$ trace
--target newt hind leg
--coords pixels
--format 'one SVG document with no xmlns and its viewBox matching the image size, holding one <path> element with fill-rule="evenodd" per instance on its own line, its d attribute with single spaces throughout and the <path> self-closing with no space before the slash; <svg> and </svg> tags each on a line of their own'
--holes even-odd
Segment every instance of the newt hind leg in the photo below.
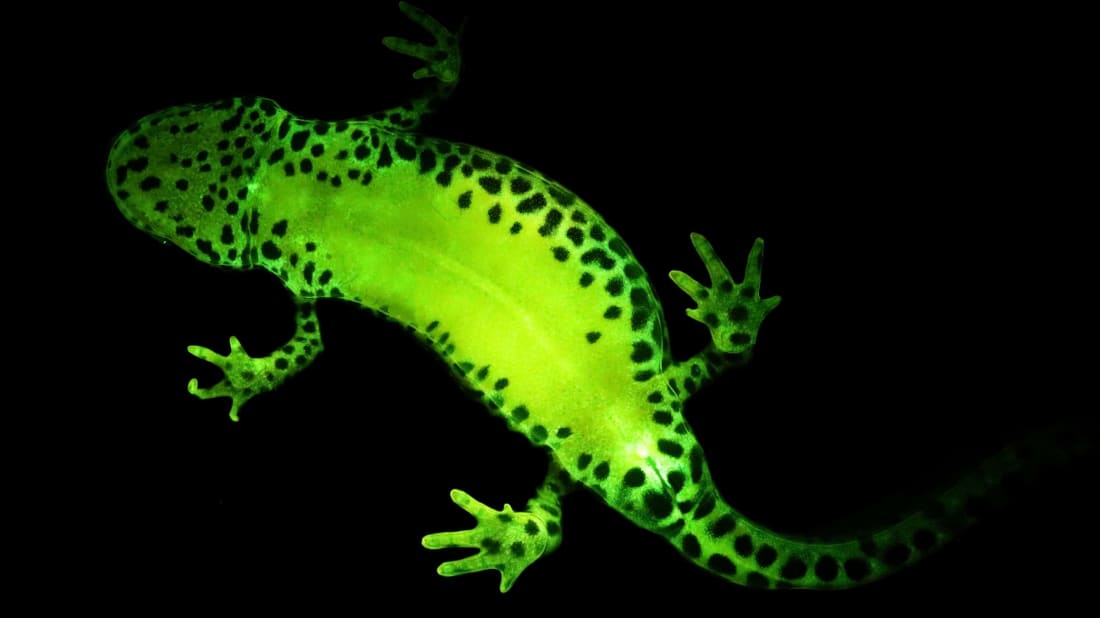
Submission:
<svg viewBox="0 0 1100 618">
<path fill-rule="evenodd" d="M 382 44 L 391 50 L 423 61 L 424 65 L 412 74 L 415 79 L 430 79 L 431 83 L 425 93 L 403 105 L 371 115 L 371 120 L 398 130 L 412 130 L 418 127 L 424 117 L 432 112 L 452 93 L 459 79 L 461 60 L 459 41 L 461 30 L 456 34 L 449 31 L 435 19 L 418 8 L 405 2 L 399 2 L 399 8 L 409 19 L 426 30 L 433 40 L 433 44 L 424 44 L 393 36 L 383 37 Z"/>
<path fill-rule="evenodd" d="M 689 394 L 727 368 L 747 362 L 764 319 L 780 302 L 780 296 L 761 298 L 760 293 L 762 260 L 764 241 L 758 237 L 749 253 L 742 282 L 734 281 L 729 271 L 710 244 L 702 235 L 693 233 L 690 239 L 707 269 L 710 285 L 706 287 L 682 271 L 674 270 L 668 274 L 675 284 L 695 301 L 697 306 L 686 311 L 689 317 L 706 325 L 710 331 L 712 342 L 704 350 L 688 361 L 677 363 L 670 369 L 670 377 L 685 385 Z"/>
<path fill-rule="evenodd" d="M 561 496 L 572 488 L 573 483 L 556 463 L 552 462 L 551 469 L 546 480 L 522 511 L 513 510 L 507 503 L 500 512 L 478 501 L 465 492 L 456 489 L 451 492 L 452 501 L 476 519 L 477 523 L 473 529 L 429 534 L 422 538 L 422 545 L 429 550 L 463 548 L 478 550 L 475 554 L 442 563 L 437 570 L 439 574 L 448 577 L 496 569 L 500 574 L 500 592 L 507 592 L 521 573 L 541 556 L 554 550 L 561 544 Z"/>
</svg>

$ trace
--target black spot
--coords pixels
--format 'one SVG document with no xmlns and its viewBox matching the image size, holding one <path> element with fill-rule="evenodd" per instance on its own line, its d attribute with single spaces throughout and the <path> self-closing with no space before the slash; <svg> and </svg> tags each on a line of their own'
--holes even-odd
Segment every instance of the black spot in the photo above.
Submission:
<svg viewBox="0 0 1100 618">
<path fill-rule="evenodd" d="M 730 559 L 720 554 L 714 554 L 708 559 L 707 566 L 712 570 L 721 574 L 732 575 L 736 573 L 736 567 Z"/>
<path fill-rule="evenodd" d="M 263 256 L 268 259 L 278 259 L 282 254 L 280 249 L 272 241 L 268 240 L 263 243 L 261 250 Z"/>
<path fill-rule="evenodd" d="M 623 292 L 624 286 L 623 278 L 615 277 L 610 280 L 605 287 L 605 290 L 612 296 L 619 296 Z M 571 228 L 572 230 L 577 228 Z"/>
<path fill-rule="evenodd" d="M 623 483 L 625 486 L 633 488 L 642 486 L 645 482 L 645 473 L 639 468 L 635 467 L 628 470 L 624 476 Z"/>
<path fill-rule="evenodd" d="M 312 161 L 307 158 L 301 161 L 299 165 L 300 172 L 307 174 L 312 172 L 313 168 Z"/>
<path fill-rule="evenodd" d="M 700 446 L 696 444 L 692 449 L 690 456 L 690 460 L 691 474 L 693 483 L 698 483 L 702 477 L 703 471 L 703 454 Z"/>
<path fill-rule="evenodd" d="M 552 250 L 553 255 L 557 261 L 564 262 L 568 259 L 569 255 L 569 251 L 563 247 L 554 247 Z"/>
<path fill-rule="evenodd" d="M 624 273 L 628 279 L 633 280 L 637 279 L 643 276 L 644 272 L 642 268 L 638 265 L 634 263 L 629 263 L 624 266 Z"/>
<path fill-rule="evenodd" d="M 320 121 L 315 124 L 313 128 L 314 132 L 318 135 L 325 135 L 329 128 L 329 123 L 324 121 Z"/>
<path fill-rule="evenodd" d="M 554 536 L 558 535 L 561 530 L 560 525 L 555 521 L 550 521 L 546 523 L 546 528 L 549 535 Z"/>
<path fill-rule="evenodd" d="M 133 144 L 139 148 L 144 149 L 148 149 L 149 145 L 148 138 L 144 135 L 140 135 L 133 140 Z"/>
<path fill-rule="evenodd" d="M 158 177 L 154 176 L 148 176 L 142 180 L 139 186 L 144 191 L 148 191 L 156 189 L 161 186 L 161 181 Z"/>
<path fill-rule="evenodd" d="M 633 343 L 633 350 L 631 356 L 631 360 L 636 363 L 640 363 L 650 360 L 653 356 L 653 350 L 649 343 L 644 341 L 637 341 Z"/>
<path fill-rule="evenodd" d="M 384 144 L 381 148 L 376 166 L 380 168 L 383 168 L 391 166 L 393 161 L 391 153 L 388 145 Z"/>
<path fill-rule="evenodd" d="M 575 200 L 575 196 L 559 187 L 552 186 L 548 188 L 548 192 L 552 198 L 561 205 L 565 207 L 571 206 Z"/>
<path fill-rule="evenodd" d="M 540 425 L 535 425 L 531 430 L 531 437 L 534 442 L 539 443 L 544 442 L 548 435 L 547 429 L 544 426 Z"/>
<path fill-rule="evenodd" d="M 278 222 L 272 226 L 271 233 L 275 236 L 284 237 L 287 229 L 288 221 L 284 219 Z"/>
<path fill-rule="evenodd" d="M 511 415 L 514 420 L 518 422 L 521 422 L 525 420 L 529 417 L 529 412 L 526 407 L 521 405 L 517 407 L 512 411 Z"/>
<path fill-rule="evenodd" d="M 829 555 L 824 555 L 819 557 L 814 567 L 814 573 L 819 579 L 826 582 L 830 582 L 835 580 L 839 573 L 839 566 L 835 558 Z"/>
<path fill-rule="evenodd" d="M 518 222 L 516 222 L 511 225 L 508 231 L 512 234 L 517 234 L 521 231 L 522 225 Z"/>
<path fill-rule="evenodd" d="M 510 546 L 510 552 L 514 558 L 523 558 L 525 554 L 525 548 L 522 543 L 517 541 L 518 542 L 513 542 Z"/>
<path fill-rule="evenodd" d="M 603 480 L 607 478 L 610 470 L 609 466 L 609 462 L 605 461 L 599 464 L 594 468 L 593 472 L 593 476 L 598 480 Z"/>
<path fill-rule="evenodd" d="M 589 234 L 593 239 L 601 242 L 605 240 L 606 237 L 601 227 L 595 224 L 590 230 Z"/>
<path fill-rule="evenodd" d="M 489 168 L 491 164 L 491 161 L 483 157 L 478 154 L 474 154 L 472 158 L 471 163 L 474 169 L 483 170 Z"/>
<path fill-rule="evenodd" d="M 767 577 L 757 572 L 749 572 L 746 577 L 746 585 L 753 588 L 768 588 L 770 583 Z"/>
<path fill-rule="evenodd" d="M 592 455 L 587 453 L 582 453 L 578 458 L 577 462 L 577 466 L 578 470 L 584 470 L 591 463 L 592 459 Z"/>
<path fill-rule="evenodd" d="M 671 413 L 667 411 L 660 410 L 654 412 L 652 417 L 655 422 L 661 425 L 668 425 L 672 423 L 673 417 Z"/>
<path fill-rule="evenodd" d="M 570 227 L 566 233 L 567 238 L 575 245 L 573 246 L 579 247 L 583 244 L 584 236 L 583 232 L 580 228 L 574 227 Z"/>
<path fill-rule="evenodd" d="M 593 283 L 594 279 L 593 275 L 586 272 L 582 274 L 582 275 L 579 281 L 580 287 L 587 287 Z"/>
<path fill-rule="evenodd" d="M 401 159 L 410 161 L 416 159 L 416 149 L 411 145 L 401 139 L 397 139 L 394 144 L 394 150 Z"/>
<path fill-rule="evenodd" d="M 716 497 L 712 494 L 707 494 L 700 502 L 693 515 L 694 519 L 701 520 L 710 514 L 716 506 Z"/>
<path fill-rule="evenodd" d="M 530 536 L 534 536 L 538 534 L 540 530 L 537 524 L 532 521 L 528 521 L 524 527 L 525 533 Z"/>
<path fill-rule="evenodd" d="M 643 500 L 646 508 L 656 519 L 662 519 L 670 515 L 673 510 L 673 503 L 666 494 L 653 491 L 649 491 L 645 493 Z"/>
<path fill-rule="evenodd" d="M 310 154 L 315 157 L 320 157 L 324 152 L 324 146 L 321 144 L 316 144 L 311 147 Z"/>
<path fill-rule="evenodd" d="M 750 536 L 746 534 L 742 534 L 735 538 L 734 549 L 739 556 L 748 557 L 753 553 L 754 545 Z M 725 517 L 732 517 L 728 515 Z"/>
<path fill-rule="evenodd" d="M 738 305 L 730 308 L 728 315 L 730 320 L 737 323 L 744 322 L 748 317 L 748 311 L 746 307 L 742 305 Z"/>
<path fill-rule="evenodd" d="M 293 151 L 297 152 L 302 150 L 305 146 L 309 137 L 310 133 L 308 130 L 304 130 L 296 132 L 292 135 L 290 144 Z"/>
<path fill-rule="evenodd" d="M 221 123 L 221 130 L 224 132 L 230 132 L 236 130 L 240 125 L 243 114 L 239 112 L 237 114 L 225 120 Z"/>
<path fill-rule="evenodd" d="M 194 236 L 195 228 L 192 226 L 177 226 L 174 232 L 178 235 L 190 238 Z"/>
<path fill-rule="evenodd" d="M 881 559 L 888 565 L 895 567 L 902 565 L 907 561 L 910 555 L 910 549 L 906 545 L 898 543 L 893 545 L 886 549 Z"/>
<path fill-rule="evenodd" d="M 614 319 L 618 318 L 621 314 L 621 308 L 617 306 L 612 305 L 604 312 L 603 317 L 607 319 Z"/>
<path fill-rule="evenodd" d="M 756 563 L 763 568 L 767 568 L 773 564 L 777 558 L 777 551 L 771 546 L 763 543 L 756 552 Z"/>
<path fill-rule="evenodd" d="M 913 544 L 919 551 L 926 551 L 935 545 L 936 539 L 934 533 L 929 530 L 924 528 L 920 528 L 915 531 L 912 538 Z"/>
<path fill-rule="evenodd" d="M 869 575 L 870 571 L 870 567 L 867 561 L 862 558 L 850 558 L 844 562 L 844 567 L 846 575 L 853 581 L 860 581 Z"/>
<path fill-rule="evenodd" d="M 481 547 L 487 555 L 493 555 L 499 553 L 501 549 L 501 543 L 494 539 L 486 538 L 481 541 Z"/>
<path fill-rule="evenodd" d="M 293 176 L 296 172 L 294 164 L 291 162 L 287 162 L 284 166 L 284 171 L 286 176 Z"/>
<path fill-rule="evenodd" d="M 232 229 L 229 225 L 223 225 L 222 231 L 220 239 L 223 244 L 230 245 L 234 242 L 234 237 Z"/>
<path fill-rule="evenodd" d="M 544 197 L 541 193 L 537 193 L 527 198 L 526 198 L 519 203 L 516 208 L 517 212 L 524 213 L 535 212 L 546 206 L 546 201 Z"/>
<path fill-rule="evenodd" d="M 521 177 L 517 177 L 512 179 L 510 183 L 510 189 L 513 194 L 518 195 L 524 194 L 532 189 L 531 183 L 525 178 Z"/>
<path fill-rule="evenodd" d="M 499 204 L 494 204 L 488 211 L 488 218 L 491 223 L 497 223 L 501 220 L 502 209 Z"/>
<path fill-rule="evenodd" d="M 560 439 L 565 439 L 572 435 L 572 430 L 568 427 L 561 427 L 556 431 L 555 436 Z"/>
<path fill-rule="evenodd" d="M 556 230 L 563 218 L 561 211 L 554 209 L 547 213 L 543 224 L 538 230 L 539 234 L 543 236 L 549 236 Z"/>
<path fill-rule="evenodd" d="M 625 257 L 628 255 L 629 251 L 624 241 L 620 238 L 616 237 L 608 243 L 609 248 L 615 253 L 621 257 Z"/>
<path fill-rule="evenodd" d="M 466 191 L 459 196 L 457 204 L 459 208 L 465 209 L 470 207 L 472 198 L 472 191 Z"/>
<path fill-rule="evenodd" d="M 582 263 L 589 264 L 594 262 L 599 264 L 601 268 L 608 270 L 612 269 L 615 264 L 614 260 L 601 248 L 594 248 L 582 254 L 581 259 Z"/>
<path fill-rule="evenodd" d="M 683 447 L 678 443 L 673 441 L 661 439 L 662 440 L 658 440 L 658 450 L 667 455 L 677 458 L 683 456 Z"/>
<path fill-rule="evenodd" d="M 686 481 L 685 475 L 679 471 L 671 471 L 667 476 L 667 481 L 670 487 L 673 489 L 674 493 L 679 493 Z"/>
<path fill-rule="evenodd" d="M 685 554 L 691 558 L 699 558 L 701 554 L 701 547 L 696 537 L 691 534 L 686 534 L 682 542 L 682 549 Z"/>
<path fill-rule="evenodd" d="M 790 557 L 781 569 L 780 576 L 785 579 L 792 580 L 796 580 L 805 576 L 808 570 L 806 563 L 801 559 L 797 557 Z"/>
<path fill-rule="evenodd" d="M 162 201 L 157 201 L 154 208 L 156 212 L 163 212 L 167 210 L 169 206 L 168 201 L 164 200 L 160 200 Z M 126 192 L 120 192 L 120 195 L 124 193 Z M 125 199 L 125 196 L 122 198 Z"/>
<path fill-rule="evenodd" d="M 370 153 L 369 149 L 365 144 L 360 144 L 356 146 L 354 152 L 354 156 L 356 159 L 361 161 L 366 159 Z"/>
<path fill-rule="evenodd" d="M 751 336 L 746 333 L 733 333 L 729 338 L 729 340 L 732 344 L 740 346 L 748 345 L 751 341 Z"/>
<path fill-rule="evenodd" d="M 488 194 L 495 195 L 499 193 L 501 188 L 501 180 L 496 177 L 486 176 L 478 179 L 479 184 Z"/>
<path fill-rule="evenodd" d="M 501 378 L 496 381 L 493 386 L 494 390 L 502 390 L 508 386 L 509 382 L 507 378 Z"/>
<path fill-rule="evenodd" d="M 120 167 L 120 171 L 128 168 L 130 171 L 139 172 L 143 171 L 148 166 L 148 158 L 143 156 L 129 160 L 124 168 Z"/>
<path fill-rule="evenodd" d="M 419 165 L 419 173 L 426 173 L 434 169 L 437 163 L 436 157 L 434 152 L 428 149 L 424 149 L 420 154 Z"/>
<path fill-rule="evenodd" d="M 319 285 L 324 285 L 328 284 L 331 279 L 333 275 L 332 270 L 327 270 L 323 271 L 318 280 Z"/>
<path fill-rule="evenodd" d="M 601 333 L 594 331 L 586 333 L 586 340 L 590 343 L 594 343 L 601 337 Z"/>
<path fill-rule="evenodd" d="M 719 538 L 733 531 L 736 527 L 736 520 L 733 515 L 727 513 L 709 524 L 707 528 L 708 534 L 715 538 Z M 695 516 L 696 520 L 700 517 L 697 512 Z M 751 548 L 751 540 L 750 545 Z"/>
</svg>

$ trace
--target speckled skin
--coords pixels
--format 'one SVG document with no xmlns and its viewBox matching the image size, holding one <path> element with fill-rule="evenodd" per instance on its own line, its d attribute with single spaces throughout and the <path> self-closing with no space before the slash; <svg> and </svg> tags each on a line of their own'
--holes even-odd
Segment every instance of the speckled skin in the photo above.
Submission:
<svg viewBox="0 0 1100 618">
<path fill-rule="evenodd" d="M 429 548 L 478 547 L 478 555 L 441 565 L 444 576 L 497 568 L 505 591 L 528 564 L 561 543 L 561 494 L 581 484 L 636 524 L 665 537 L 690 560 L 738 584 L 760 587 L 843 587 L 874 580 L 934 550 L 972 518 L 965 513 L 968 500 L 983 493 L 1001 475 L 1018 467 L 1017 454 L 1008 450 L 926 508 L 889 528 L 847 539 L 818 541 L 782 536 L 747 519 L 721 499 L 681 409 L 690 395 L 723 371 L 748 361 L 763 319 L 779 301 L 760 297 L 761 240 L 753 246 L 743 278 L 736 282 L 703 237 L 691 237 L 711 279 L 705 286 L 677 271 L 671 277 L 698 305 L 689 314 L 710 328 L 713 343 L 685 362 L 671 359 L 662 311 L 646 274 L 625 242 L 582 200 L 554 182 L 501 154 L 412 134 L 422 117 L 451 92 L 458 76 L 457 42 L 438 23 L 405 4 L 401 8 L 437 38 L 433 47 L 387 38 L 390 48 L 424 59 L 435 86 L 424 98 L 362 119 L 328 122 L 298 118 L 268 99 L 248 98 L 171 109 L 146 117 L 118 138 L 109 158 L 108 185 L 123 214 L 139 228 L 177 244 L 204 262 L 232 268 L 262 268 L 278 276 L 297 300 L 297 333 L 274 355 L 252 359 L 233 338 L 228 357 L 194 346 L 192 353 L 221 367 L 227 378 L 211 388 L 188 387 L 199 397 L 231 397 L 233 419 L 247 399 L 274 388 L 310 363 L 323 348 L 313 302 L 321 298 L 347 299 L 401 324 L 431 347 L 488 408 L 551 455 L 551 473 L 524 511 L 493 511 L 457 489 L 451 498 L 479 520 L 473 531 L 429 535 L 423 542 Z"/>
</svg>

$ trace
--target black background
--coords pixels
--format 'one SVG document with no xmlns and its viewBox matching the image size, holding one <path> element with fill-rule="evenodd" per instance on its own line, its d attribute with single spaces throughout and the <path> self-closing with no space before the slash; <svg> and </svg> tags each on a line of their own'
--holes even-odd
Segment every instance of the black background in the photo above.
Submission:
<svg viewBox="0 0 1100 618">
<path fill-rule="evenodd" d="M 448 105 L 421 128 L 426 133 L 504 153 L 557 180 L 586 200 L 621 234 L 646 268 L 662 299 L 676 357 L 684 358 L 706 343 L 706 329 L 682 316 L 689 300 L 666 279 L 671 268 L 705 277 L 687 234 L 703 232 L 736 273 L 756 236 L 767 239 L 763 291 L 785 299 L 763 328 L 755 361 L 689 401 L 687 412 L 725 498 L 744 513 L 786 530 L 805 531 L 855 516 L 887 497 L 918 495 L 1032 426 L 1091 409 L 1074 392 L 1096 372 L 1075 358 L 1091 349 L 1092 331 L 1084 326 L 1088 251 L 1079 121 L 1081 80 L 1070 16 L 1043 15 L 712 9 L 689 3 L 595 14 L 583 4 L 532 2 L 517 8 L 462 2 L 419 3 L 452 28 L 467 15 L 462 82 Z M 707 575 L 582 491 L 566 499 L 563 548 L 532 566 L 507 595 L 499 595 L 495 573 L 443 579 L 433 572 L 445 554 L 420 548 L 420 536 L 470 524 L 446 493 L 457 486 L 492 506 L 523 505 L 545 472 L 545 456 L 461 394 L 440 362 L 399 330 L 346 304 L 321 307 L 326 352 L 311 368 L 274 393 L 247 404 L 238 425 L 227 420 L 228 401 L 200 402 L 184 390 L 190 376 L 213 382 L 218 373 L 184 351 L 190 343 L 225 351 L 233 334 L 254 354 L 272 350 L 293 332 L 288 294 L 267 274 L 218 271 L 129 227 L 107 194 L 102 171 L 113 136 L 147 113 L 169 106 L 246 95 L 267 96 L 302 117 L 339 119 L 389 107 L 413 95 L 416 61 L 396 56 L 378 43 L 383 35 L 421 36 L 390 2 L 369 2 L 353 9 L 182 7 L 104 15 L 67 66 L 92 79 L 60 96 L 70 107 L 68 164 L 89 172 L 65 180 L 78 194 L 64 228 L 75 235 L 65 270 L 85 288 L 56 287 L 47 301 L 70 309 L 60 328 L 77 327 L 74 365 L 89 384 L 65 430 L 79 442 L 52 493 L 74 522 L 58 563 L 97 602 L 145 607 L 304 604 L 358 609 L 454 607 L 484 610 L 691 609 L 906 607 L 952 598 L 971 605 L 1038 599 L 1060 604 L 1086 594 L 1096 549 L 1083 467 L 1067 471 L 924 564 L 869 587 L 836 594 L 767 594 L 740 588 Z"/>
</svg>

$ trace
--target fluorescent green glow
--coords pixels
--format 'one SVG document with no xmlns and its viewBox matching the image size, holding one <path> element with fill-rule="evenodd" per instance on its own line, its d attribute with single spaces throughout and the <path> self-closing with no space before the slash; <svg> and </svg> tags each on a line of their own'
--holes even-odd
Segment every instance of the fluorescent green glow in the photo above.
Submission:
<svg viewBox="0 0 1100 618">
<path fill-rule="evenodd" d="M 710 278 L 707 286 L 678 270 L 669 276 L 696 304 L 687 314 L 710 329 L 711 344 L 684 362 L 669 358 L 664 316 L 645 271 L 624 241 L 590 206 L 561 186 L 503 155 L 409 133 L 456 85 L 461 61 L 455 35 L 417 9 L 401 2 L 400 9 L 435 38 L 432 46 L 386 37 L 387 48 L 426 62 L 413 76 L 431 80 L 425 96 L 362 120 L 323 121 L 300 118 L 269 100 L 248 98 L 170 109 L 148 116 L 118 138 L 109 156 L 107 183 L 123 215 L 140 229 L 171 242 L 206 263 L 233 268 L 263 268 L 279 278 L 297 301 L 296 334 L 273 354 L 254 358 L 232 337 L 227 356 L 196 345 L 187 351 L 221 369 L 225 377 L 209 388 L 189 382 L 188 391 L 200 398 L 230 398 L 233 421 L 252 397 L 274 389 L 313 361 L 322 348 L 313 301 L 325 297 L 353 302 L 407 327 L 447 363 L 462 384 L 479 393 L 488 409 L 551 455 L 550 473 L 523 511 L 492 509 L 457 489 L 450 498 L 477 520 L 473 530 L 428 534 L 422 541 L 427 549 L 477 548 L 477 555 L 441 563 L 439 574 L 450 576 L 486 570 L 500 571 L 502 593 L 535 560 L 561 543 L 561 496 L 576 485 L 588 488 L 637 525 L 664 536 L 694 563 L 737 584 L 762 587 L 846 587 L 878 579 L 941 547 L 969 519 L 966 502 L 989 492 L 994 478 L 1021 465 L 1009 450 L 922 510 L 892 527 L 825 544 L 780 535 L 745 518 L 721 498 L 682 410 L 691 394 L 732 367 L 748 362 L 764 318 L 779 305 L 779 297 L 761 297 L 762 240 L 755 241 L 738 282 L 702 234 L 690 238 Z"/>
</svg>

